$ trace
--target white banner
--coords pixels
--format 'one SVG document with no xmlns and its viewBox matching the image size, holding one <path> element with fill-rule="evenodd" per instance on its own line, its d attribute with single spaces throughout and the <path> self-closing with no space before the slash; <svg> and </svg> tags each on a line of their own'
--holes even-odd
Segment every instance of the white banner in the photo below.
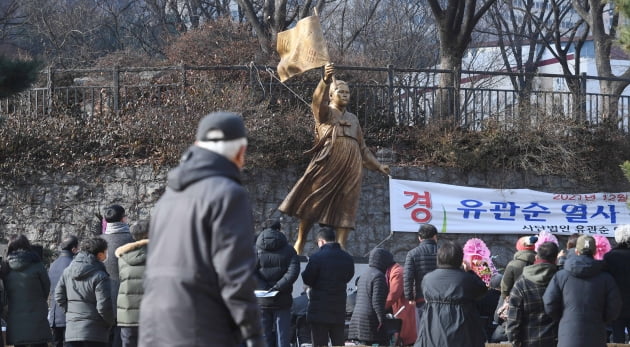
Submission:
<svg viewBox="0 0 630 347">
<path fill-rule="evenodd" d="M 527 189 L 493 189 L 468 187 L 426 182 L 390 179 L 390 222 L 392 231 L 417 232 L 420 225 L 426 222 L 435 225 L 438 231 L 447 233 L 510 234 L 533 234 L 544 230 L 557 234 L 569 234 L 573 233 L 596 234 L 613 237 L 615 228 L 619 225 L 630 224 L 630 210 L 627 205 L 628 193 L 605 193 L 561 194 L 540 192 Z"/>
</svg>

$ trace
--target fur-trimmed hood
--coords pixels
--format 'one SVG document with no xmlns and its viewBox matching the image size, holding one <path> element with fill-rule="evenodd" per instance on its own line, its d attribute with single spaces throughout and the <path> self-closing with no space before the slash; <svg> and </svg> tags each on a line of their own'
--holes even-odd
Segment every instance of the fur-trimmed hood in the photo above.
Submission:
<svg viewBox="0 0 630 347">
<path fill-rule="evenodd" d="M 115 251 L 115 255 L 118 259 L 119 258 L 125 253 L 138 249 L 148 244 L 149 243 L 149 239 L 145 239 L 134 242 L 128 243 L 122 246 L 118 247 Z"/>
</svg>

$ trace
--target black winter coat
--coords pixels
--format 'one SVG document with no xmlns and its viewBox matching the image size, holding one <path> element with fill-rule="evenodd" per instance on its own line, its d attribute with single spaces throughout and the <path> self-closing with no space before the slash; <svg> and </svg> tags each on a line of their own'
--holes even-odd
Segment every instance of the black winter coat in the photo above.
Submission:
<svg viewBox="0 0 630 347">
<path fill-rule="evenodd" d="M 223 156 L 193 145 L 184 155 L 181 163 L 168 174 L 168 187 L 153 209 L 150 225 L 148 252 L 144 282 L 144 294 L 140 309 L 140 327 L 139 346 L 228 346 L 238 346 L 243 339 L 262 336 L 259 308 L 254 293 L 256 285 L 255 268 L 254 229 L 248 193 L 240 183 L 240 171 L 235 164 Z"/>
<path fill-rule="evenodd" d="M 349 338 L 364 342 L 387 342 L 388 335 L 383 327 L 385 317 L 385 304 L 388 293 L 388 287 L 386 281 L 385 273 L 388 267 L 394 263 L 392 254 L 385 249 L 377 248 L 370 253 L 368 270 L 360 276 L 357 288 L 357 295 L 356 302 L 350 323 L 349 332 Z"/>
<path fill-rule="evenodd" d="M 607 271 L 613 276 L 621 294 L 623 304 L 621 312 L 618 319 L 630 320 L 630 248 L 622 248 L 616 248 L 612 250 L 604 255 L 604 261 L 607 266 Z"/>
<path fill-rule="evenodd" d="M 302 274 L 303 283 L 310 287 L 310 298 L 307 315 L 307 321 L 312 322 L 335 324 L 343 324 L 345 319 L 346 297 L 346 289 L 347 283 L 351 280 L 354 275 L 354 262 L 351 256 L 341 248 L 338 242 L 325 243 L 316 253 L 314 253 L 310 258 Z"/>
<path fill-rule="evenodd" d="M 558 338 L 558 347 L 606 347 L 606 325 L 618 316 L 622 306 L 621 298 L 616 283 L 610 274 L 602 271 L 603 263 L 585 255 L 578 255 L 567 259 L 562 270 L 556 273 L 549 284 L 543 296 L 546 313 L 559 323 Z"/>
<path fill-rule="evenodd" d="M 121 222 L 117 222 L 113 223 L 107 223 L 106 231 L 100 237 L 106 240 L 108 244 L 107 254 L 107 258 L 103 263 L 110 278 L 111 283 L 110 285 L 114 316 L 116 316 L 117 312 L 117 298 L 120 284 L 118 260 L 118 257 L 116 257 L 115 252 L 118 248 L 129 243 L 135 242 L 134 238 L 131 236 L 128 224 Z"/>
<path fill-rule="evenodd" d="M 263 309 L 289 309 L 292 305 L 292 295 L 293 283 L 297 280 L 300 270 L 300 265 L 298 256 L 294 248 L 290 246 L 284 234 L 277 230 L 271 229 L 266 229 L 261 232 L 257 239 L 256 245 L 257 251 L 256 277 L 258 283 L 257 290 L 280 291 L 275 297 L 262 298 L 258 298 L 258 302 Z"/>
<path fill-rule="evenodd" d="M 107 342 L 109 337 L 109 329 L 114 323 L 114 316 L 109 276 L 105 270 L 105 267 L 94 255 L 84 252 L 78 252 L 73 261 L 64 271 L 55 289 L 55 300 L 66 312 L 66 324 L 65 341 L 84 341 Z"/>
<path fill-rule="evenodd" d="M 56 260 L 51 263 L 48 273 L 51 285 L 50 289 L 48 319 L 50 327 L 66 327 L 66 319 L 64 310 L 59 306 L 54 298 L 54 292 L 57 284 L 62 275 L 64 270 L 69 266 L 73 259 L 74 255 L 71 251 L 66 250 L 62 250 Z"/>
<path fill-rule="evenodd" d="M 437 268 L 437 243 L 432 239 L 424 240 L 416 247 L 408 252 L 406 258 L 404 266 L 404 293 L 406 299 L 412 301 L 422 299 L 422 281 L 425 275 Z"/>
<path fill-rule="evenodd" d="M 47 342 L 52 338 L 46 317 L 47 313 L 47 298 L 50 288 L 50 282 L 44 266 L 39 257 L 34 252 L 23 250 L 17 250 L 6 256 L 10 270 L 4 281 L 7 293 L 8 305 L 6 341 L 8 345 L 22 345 Z"/>
<path fill-rule="evenodd" d="M 473 271 L 465 272 L 461 269 L 439 268 L 428 274 L 424 277 L 422 285 L 425 303 L 419 334 L 415 346 L 420 347 L 483 347 L 485 343 L 484 327 L 475 303 L 483 297 L 487 289 L 485 284 Z"/>
</svg>

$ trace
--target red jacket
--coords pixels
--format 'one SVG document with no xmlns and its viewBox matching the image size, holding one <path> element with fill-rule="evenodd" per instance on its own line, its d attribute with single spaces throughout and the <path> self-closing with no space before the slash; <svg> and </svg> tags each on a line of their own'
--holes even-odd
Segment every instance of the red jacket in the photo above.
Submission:
<svg viewBox="0 0 630 347">
<path fill-rule="evenodd" d="M 400 334 L 400 337 L 405 345 L 415 344 L 414 343 L 417 337 L 415 317 L 415 305 L 409 304 L 404 295 L 404 288 L 403 267 L 396 263 L 387 269 L 386 278 L 389 289 L 389 293 L 386 300 L 386 309 L 391 311 L 395 314 L 401 307 L 405 307 L 398 315 L 396 318 L 400 318 L 402 321 L 402 326 Z"/>
</svg>

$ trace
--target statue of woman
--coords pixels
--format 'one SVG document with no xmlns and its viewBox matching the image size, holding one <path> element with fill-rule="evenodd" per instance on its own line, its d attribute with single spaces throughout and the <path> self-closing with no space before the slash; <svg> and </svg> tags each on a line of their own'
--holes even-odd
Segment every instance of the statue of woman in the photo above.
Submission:
<svg viewBox="0 0 630 347">
<path fill-rule="evenodd" d="M 315 222 L 334 227 L 336 231 L 336 239 L 344 249 L 350 231 L 354 228 L 360 193 L 363 167 L 389 175 L 390 171 L 389 166 L 380 164 L 365 144 L 361 128 L 357 116 L 345 110 L 351 97 L 347 82 L 334 79 L 334 65 L 330 63 L 325 65 L 324 76 L 313 93 L 312 110 L 316 125 L 316 145 L 306 153 L 314 155 L 306 171 L 279 207 L 280 211 L 300 219 L 297 239 L 294 246 L 298 254 L 302 253 L 307 234 Z"/>
</svg>

